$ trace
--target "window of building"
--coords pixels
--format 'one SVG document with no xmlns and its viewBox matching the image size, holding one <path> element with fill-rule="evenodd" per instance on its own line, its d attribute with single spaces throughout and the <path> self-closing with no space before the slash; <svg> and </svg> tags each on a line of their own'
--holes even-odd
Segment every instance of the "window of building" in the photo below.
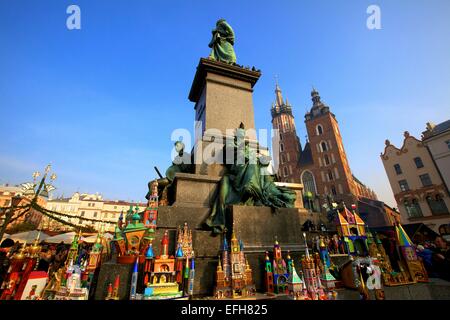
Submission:
<svg viewBox="0 0 450 320">
<path fill-rule="evenodd" d="M 310 192 L 313 194 L 315 194 L 316 190 L 315 181 L 313 175 L 310 171 L 304 171 L 301 178 L 304 187 L 304 191 L 306 192 Z"/>
<path fill-rule="evenodd" d="M 94 212 L 93 217 L 96 218 L 97 216 L 97 212 Z"/>
<path fill-rule="evenodd" d="M 285 130 L 289 130 L 290 128 L 290 127 L 289 123 L 286 119 L 284 124 Z"/>
<path fill-rule="evenodd" d="M 321 148 L 322 152 L 324 152 L 328 151 L 328 146 L 326 142 L 324 141 L 322 142 L 321 143 Z"/>
<path fill-rule="evenodd" d="M 288 176 L 288 169 L 289 168 L 285 167 L 283 169 L 284 176 Z"/>
<path fill-rule="evenodd" d="M 422 183 L 423 187 L 431 186 L 432 184 L 431 178 L 430 178 L 429 174 L 424 174 L 419 176 Z"/>
<path fill-rule="evenodd" d="M 280 141 L 284 140 L 283 139 L 283 137 L 280 133 Z"/>
<path fill-rule="evenodd" d="M 283 152 L 284 150 L 284 146 L 281 142 L 280 144 L 280 151 Z"/>
<path fill-rule="evenodd" d="M 81 211 L 80 216 L 83 217 L 85 216 L 85 211 Z"/>
<path fill-rule="evenodd" d="M 415 157 L 414 160 L 415 164 L 417 168 L 421 168 L 424 167 L 422 160 L 420 157 Z"/>
<path fill-rule="evenodd" d="M 325 155 L 324 157 L 325 165 L 329 165 L 330 163 L 330 161 L 328 155 Z"/>
<path fill-rule="evenodd" d="M 333 195 L 337 195 L 337 194 L 335 186 L 332 186 L 331 189 L 331 191 Z"/>
<path fill-rule="evenodd" d="M 405 200 L 404 203 L 405 208 L 407 213 L 409 217 L 413 218 L 417 217 L 421 217 L 423 216 L 422 211 L 417 199 L 412 199 L 411 201 L 409 200 Z"/>
<path fill-rule="evenodd" d="M 281 164 L 282 164 L 286 161 L 285 156 L 283 153 L 281 156 Z"/>
<path fill-rule="evenodd" d="M 447 207 L 441 195 L 439 193 L 438 195 L 432 196 L 431 195 L 426 197 L 426 200 L 428 204 L 433 215 L 442 215 L 449 214 L 448 208 Z"/>
<path fill-rule="evenodd" d="M 402 174 L 402 172 L 401 168 L 399 164 L 395 164 L 394 167 L 394 169 L 397 175 Z"/>
<path fill-rule="evenodd" d="M 401 180 L 400 179 L 399 184 L 401 191 L 409 191 L 409 187 L 407 181 L 405 180 Z"/>
<path fill-rule="evenodd" d="M 330 181 L 334 180 L 333 179 L 333 175 L 331 171 L 332 170 L 328 170 L 327 174 L 329 182 Z"/>
<path fill-rule="evenodd" d="M 321 125 L 319 125 L 321 124 L 317 125 L 316 129 L 317 135 L 322 135 L 323 133 L 323 129 Z"/>
<path fill-rule="evenodd" d="M 448 140 L 445 142 L 447 145 L 448 149 L 450 149 L 450 140 Z"/>
</svg>

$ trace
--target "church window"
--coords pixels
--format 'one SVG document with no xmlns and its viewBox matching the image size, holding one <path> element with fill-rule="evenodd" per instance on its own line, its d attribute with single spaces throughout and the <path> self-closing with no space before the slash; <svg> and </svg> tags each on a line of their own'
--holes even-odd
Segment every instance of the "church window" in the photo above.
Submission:
<svg viewBox="0 0 450 320">
<path fill-rule="evenodd" d="M 337 195 L 336 189 L 333 185 L 331 188 L 331 191 L 333 195 Z"/>
<path fill-rule="evenodd" d="M 333 175 L 331 171 L 332 170 L 328 170 L 327 177 L 328 177 L 328 181 L 332 181 L 333 179 Z"/>
<path fill-rule="evenodd" d="M 284 146 L 281 142 L 280 144 L 280 151 L 283 152 L 284 150 Z"/>
<path fill-rule="evenodd" d="M 314 178 L 313 174 L 309 171 L 304 171 L 301 177 L 301 180 L 304 187 L 304 191 L 306 192 L 310 192 L 314 195 L 316 191 L 316 187 Z"/>
<path fill-rule="evenodd" d="M 433 215 L 442 215 L 449 214 L 448 208 L 447 207 L 442 197 L 439 194 L 435 196 L 427 196 L 426 199 L 427 202 Z"/>
<path fill-rule="evenodd" d="M 284 126 L 286 130 L 289 130 L 290 129 L 289 122 L 290 121 L 285 120 Z"/>
<path fill-rule="evenodd" d="M 395 164 L 394 167 L 394 169 L 397 175 L 402 174 L 402 172 L 401 168 L 399 164 Z"/>
<path fill-rule="evenodd" d="M 412 218 L 417 217 L 421 217 L 423 216 L 422 211 L 417 199 L 412 199 L 411 201 L 409 200 L 405 200 L 404 203 L 405 208 L 408 215 L 408 216 Z"/>
<path fill-rule="evenodd" d="M 322 135 L 323 133 L 323 129 L 321 125 L 319 125 L 321 124 L 317 125 L 316 129 L 317 135 Z"/>
<path fill-rule="evenodd" d="M 330 161 L 328 155 L 325 155 L 324 157 L 325 165 L 329 165 L 330 163 Z"/>
<path fill-rule="evenodd" d="M 282 164 L 287 161 L 286 160 L 286 159 L 284 154 L 282 154 L 281 157 L 281 162 Z"/>
<path fill-rule="evenodd" d="M 328 146 L 326 142 L 324 140 L 322 143 L 321 141 L 321 146 L 322 152 L 324 152 L 328 151 Z"/>
<path fill-rule="evenodd" d="M 423 168 L 424 166 L 424 165 L 421 158 L 419 157 L 415 157 L 414 160 L 415 164 L 417 168 Z"/>
<path fill-rule="evenodd" d="M 284 176 L 288 176 L 288 171 L 287 167 L 285 167 L 283 168 Z"/>
<path fill-rule="evenodd" d="M 339 179 L 339 175 L 338 170 L 335 166 L 334 171 L 334 175 L 336 179 Z"/>
</svg>

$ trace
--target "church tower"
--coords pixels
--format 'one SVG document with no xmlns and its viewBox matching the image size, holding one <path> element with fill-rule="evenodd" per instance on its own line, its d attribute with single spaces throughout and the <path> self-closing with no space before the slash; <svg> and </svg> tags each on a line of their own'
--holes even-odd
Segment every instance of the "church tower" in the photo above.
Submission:
<svg viewBox="0 0 450 320">
<path fill-rule="evenodd" d="M 311 156 L 314 160 L 314 164 L 311 170 L 314 176 L 318 194 L 322 196 L 321 203 L 344 201 L 348 205 L 356 203 L 358 192 L 353 176 L 351 172 L 343 144 L 337 121 L 335 115 L 331 112 L 329 107 L 322 102 L 318 91 L 313 88 L 311 95 L 313 105 L 310 110 L 305 115 L 305 123 L 309 140 Z M 304 173 L 300 171 L 300 176 Z"/>
<path fill-rule="evenodd" d="M 301 151 L 301 146 L 300 141 L 297 135 L 292 108 L 287 99 L 284 101 L 281 90 L 277 82 L 275 89 L 275 93 L 276 99 L 271 108 L 272 122 L 273 129 L 279 129 L 278 172 L 279 180 L 283 182 L 298 182 L 299 177 L 297 168 Z"/>
</svg>

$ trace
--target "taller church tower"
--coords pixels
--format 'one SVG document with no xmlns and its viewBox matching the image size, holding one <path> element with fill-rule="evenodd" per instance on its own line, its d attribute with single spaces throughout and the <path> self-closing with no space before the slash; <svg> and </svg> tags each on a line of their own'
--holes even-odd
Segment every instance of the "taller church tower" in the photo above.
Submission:
<svg viewBox="0 0 450 320">
<path fill-rule="evenodd" d="M 287 99 L 284 102 L 281 90 L 276 83 L 275 93 L 276 99 L 271 108 L 272 122 L 273 129 L 278 129 L 280 134 L 279 139 L 279 158 L 278 175 L 281 182 L 298 182 L 299 178 L 297 169 L 301 147 L 300 141 L 297 135 L 292 108 Z"/>
</svg>

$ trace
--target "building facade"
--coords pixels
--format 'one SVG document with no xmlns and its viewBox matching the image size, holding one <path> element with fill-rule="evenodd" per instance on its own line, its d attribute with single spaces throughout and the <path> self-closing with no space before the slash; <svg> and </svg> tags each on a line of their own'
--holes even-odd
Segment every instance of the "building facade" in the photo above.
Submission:
<svg viewBox="0 0 450 320">
<path fill-rule="evenodd" d="M 419 140 L 408 133 L 410 132 L 405 132 L 403 144 L 400 149 L 393 145 L 387 139 L 385 143 L 386 145 L 381 157 L 384 166 L 401 215 L 401 220 L 403 224 L 422 222 L 430 228 L 437 232 L 440 225 L 447 224 L 450 222 L 450 214 L 448 208 L 450 208 L 450 199 L 447 188 L 424 141 Z"/>
<path fill-rule="evenodd" d="M 105 230 L 109 231 L 113 231 L 121 213 L 125 215 L 131 206 L 135 207 L 138 206 L 140 213 L 146 209 L 146 204 L 142 203 L 132 203 L 120 200 L 104 200 L 101 194 L 81 194 L 77 191 L 69 198 L 59 198 L 47 201 L 46 209 L 61 213 L 68 216 L 61 218 L 73 224 L 92 228 L 99 230 L 102 222 L 86 221 L 79 218 L 94 219 L 112 223 L 105 225 Z M 43 228 L 55 231 L 70 231 L 73 227 L 61 223 L 44 216 L 43 221 Z"/>
<path fill-rule="evenodd" d="M 352 174 L 344 148 L 336 116 L 331 112 L 329 107 L 321 101 L 320 95 L 314 88 L 311 93 L 312 103 L 310 111 L 305 114 L 305 124 L 308 138 L 303 149 L 300 140 L 297 135 L 292 108 L 288 101 L 283 99 L 281 89 L 276 85 L 275 93 L 276 99 L 271 108 L 272 122 L 273 128 L 279 130 L 280 136 L 278 157 L 279 161 L 278 174 L 280 181 L 287 182 L 301 182 L 304 187 L 304 202 L 306 207 L 319 212 L 325 203 L 329 205 L 333 202 L 343 202 L 348 205 L 358 202 L 359 196 L 377 200 L 376 194 L 361 182 Z"/>
<path fill-rule="evenodd" d="M 0 225 L 2 227 L 5 216 L 5 210 L 12 205 L 20 207 L 26 205 L 30 203 L 32 198 L 28 195 L 24 195 L 23 189 L 19 186 L 4 185 L 0 187 Z M 30 209 L 27 213 L 20 217 L 16 219 L 8 225 L 8 228 L 14 227 L 14 226 L 25 222 L 30 223 L 38 227 L 42 220 L 42 214 L 34 209 Z M 45 207 L 46 205 L 47 199 L 42 197 L 37 198 L 37 203 L 41 206 Z M 12 218 L 13 219 L 22 212 L 18 209 L 15 214 Z"/>
<path fill-rule="evenodd" d="M 429 151 L 438 171 L 440 174 L 447 189 L 447 193 L 449 192 L 450 182 L 450 120 L 445 121 L 445 122 L 435 125 L 431 123 L 427 123 L 427 128 L 422 134 L 422 140 Z"/>
</svg>

